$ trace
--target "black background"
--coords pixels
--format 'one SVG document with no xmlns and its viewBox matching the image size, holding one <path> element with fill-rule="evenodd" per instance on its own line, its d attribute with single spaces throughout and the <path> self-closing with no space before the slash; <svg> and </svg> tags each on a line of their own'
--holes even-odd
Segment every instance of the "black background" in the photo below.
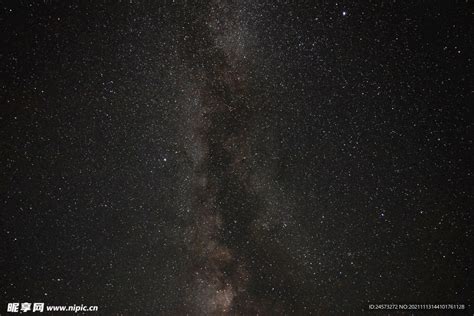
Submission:
<svg viewBox="0 0 474 316">
<path fill-rule="evenodd" d="M 213 3 L 187 2 L 136 3 L 111 1 L 61 2 L 20 1 L 1 4 L 0 185 L 1 235 L 0 273 L 1 303 L 30 301 L 51 304 L 97 304 L 101 314 L 201 314 L 200 303 L 187 299 L 195 293 L 191 281 L 197 261 L 186 235 L 200 225 L 197 214 L 185 206 L 195 193 L 183 179 L 194 174 L 184 138 L 185 122 L 200 120 L 182 109 L 195 95 L 196 73 L 204 74 L 210 84 L 201 89 L 211 96 L 225 94 L 224 101 L 245 110 L 229 113 L 213 112 L 212 125 L 202 137 L 209 146 L 207 173 L 216 179 L 220 192 L 215 195 L 224 223 L 216 237 L 248 271 L 244 290 L 228 311 L 240 314 L 293 314 L 362 313 L 369 303 L 472 303 L 472 225 L 472 127 L 470 102 L 472 37 L 472 7 L 467 1 L 423 2 L 311 2 L 253 1 Z M 245 191 L 243 181 L 231 176 L 230 161 L 238 155 L 221 151 L 223 141 L 239 134 L 238 151 L 253 155 L 246 172 L 263 183 Z M 239 13 L 246 26 L 242 38 L 223 27 L 212 33 L 205 22 L 222 19 L 224 25 Z M 243 44 L 245 57 L 234 65 L 213 42 L 219 36 L 230 36 L 231 51 Z M 222 87 L 216 73 L 229 73 L 245 76 L 244 82 Z M 218 6 L 217 18 L 209 13 Z"/>
</svg>

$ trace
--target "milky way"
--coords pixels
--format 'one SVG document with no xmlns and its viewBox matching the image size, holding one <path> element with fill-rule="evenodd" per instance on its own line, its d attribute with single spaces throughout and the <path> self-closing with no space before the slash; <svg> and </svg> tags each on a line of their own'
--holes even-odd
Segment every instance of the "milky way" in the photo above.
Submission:
<svg viewBox="0 0 474 316">
<path fill-rule="evenodd" d="M 192 276 L 188 297 L 193 308 L 205 314 L 220 314 L 233 311 L 250 312 L 256 302 L 249 304 L 249 294 L 245 292 L 250 276 L 247 271 L 248 259 L 240 249 L 250 242 L 254 243 L 251 225 L 261 209 L 261 197 L 256 190 L 251 178 L 254 161 L 252 147 L 252 136 L 251 132 L 254 114 L 259 108 L 249 82 L 246 78 L 249 74 L 251 65 L 246 59 L 251 56 L 248 31 L 242 9 L 238 3 L 215 2 L 211 4 L 193 26 L 201 31 L 190 37 L 186 37 L 182 53 L 191 70 L 189 80 L 192 84 L 184 92 L 182 103 L 184 109 L 183 126 L 184 146 L 187 154 L 192 162 L 192 170 L 189 175 L 191 190 L 191 195 L 184 197 L 190 199 L 190 210 L 195 216 L 195 222 L 191 224 L 188 234 L 189 246 L 196 257 L 196 262 Z"/>
</svg>

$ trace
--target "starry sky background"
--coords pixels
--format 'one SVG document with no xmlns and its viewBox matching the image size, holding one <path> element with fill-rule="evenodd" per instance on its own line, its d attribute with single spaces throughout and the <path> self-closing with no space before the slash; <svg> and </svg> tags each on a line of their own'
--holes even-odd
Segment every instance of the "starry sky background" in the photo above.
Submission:
<svg viewBox="0 0 474 316">
<path fill-rule="evenodd" d="M 214 1 L 100 2 L 20 1 L 1 4 L 0 182 L 1 236 L 0 274 L 1 304 L 18 301 L 98 305 L 102 314 L 218 315 L 225 314 L 294 315 L 363 312 L 369 303 L 472 303 L 472 122 L 471 97 L 472 7 L 467 1 L 424 2 L 372 1 Z"/>
</svg>

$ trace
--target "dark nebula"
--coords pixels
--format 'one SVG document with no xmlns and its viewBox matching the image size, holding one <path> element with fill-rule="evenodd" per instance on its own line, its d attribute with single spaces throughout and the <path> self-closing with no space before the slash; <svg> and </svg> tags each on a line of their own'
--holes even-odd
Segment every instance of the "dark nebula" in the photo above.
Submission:
<svg viewBox="0 0 474 316">
<path fill-rule="evenodd" d="M 292 1 L 212 1 L 129 1 L 45 2 L 23 1 L 2 4 L 0 147 L 0 189 L 1 229 L 0 284 L 4 314 L 8 302 L 44 302 L 51 305 L 98 304 L 100 315 L 289 315 L 361 314 L 369 311 L 369 303 L 463 304 L 472 314 L 472 146 L 471 95 L 472 9 L 467 2 L 425 3 L 382 2 L 378 3 Z"/>
</svg>

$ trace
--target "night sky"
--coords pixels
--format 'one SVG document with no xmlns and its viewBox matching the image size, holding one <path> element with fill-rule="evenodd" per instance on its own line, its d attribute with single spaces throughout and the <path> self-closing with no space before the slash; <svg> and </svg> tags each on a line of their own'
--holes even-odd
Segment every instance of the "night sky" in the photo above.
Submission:
<svg viewBox="0 0 474 316">
<path fill-rule="evenodd" d="M 368 303 L 463 303 L 472 314 L 473 205 L 472 142 L 472 5 L 466 1 L 201 1 L 21 1 L 0 4 L 0 90 L 0 314 L 5 314 L 7 302 L 35 302 L 98 305 L 100 315 L 293 315 L 360 314 L 368 311 Z"/>
</svg>

